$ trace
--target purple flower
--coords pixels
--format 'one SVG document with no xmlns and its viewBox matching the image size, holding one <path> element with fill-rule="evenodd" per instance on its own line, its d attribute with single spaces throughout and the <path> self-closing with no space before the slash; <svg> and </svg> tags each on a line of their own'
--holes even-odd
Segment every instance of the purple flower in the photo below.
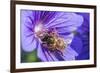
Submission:
<svg viewBox="0 0 100 73">
<path fill-rule="evenodd" d="M 90 52 L 89 47 L 90 49 L 89 44 L 90 44 L 89 41 L 89 34 L 90 30 L 89 32 L 90 27 L 89 29 L 90 21 L 89 23 L 90 18 L 90 14 L 88 13 L 77 13 L 82 16 L 83 16 L 84 20 L 83 24 L 78 28 L 77 33 L 74 37 L 74 38 L 71 44 L 71 47 L 75 49 L 74 50 L 78 53 L 78 57 L 77 55 L 76 60 L 86 60 L 90 58 Z M 78 45 L 79 44 L 81 45 Z"/>
<path fill-rule="evenodd" d="M 47 11 L 39 11 L 25 10 L 21 10 L 21 45 L 22 49 L 26 52 L 31 52 L 35 50 L 37 50 L 37 54 L 38 58 L 42 61 L 58 61 L 71 60 L 75 60 L 75 57 L 78 56 L 78 53 L 70 47 L 70 45 L 73 39 L 75 32 L 78 28 L 83 22 L 83 18 L 82 16 L 75 13 L 67 12 L 63 12 Z"/>
</svg>

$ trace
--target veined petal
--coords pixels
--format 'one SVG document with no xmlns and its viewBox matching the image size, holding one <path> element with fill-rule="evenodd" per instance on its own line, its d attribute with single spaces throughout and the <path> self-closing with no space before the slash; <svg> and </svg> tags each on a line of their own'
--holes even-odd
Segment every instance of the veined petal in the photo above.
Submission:
<svg viewBox="0 0 100 73">
<path fill-rule="evenodd" d="M 29 52 L 30 52 L 37 48 L 37 40 L 34 36 L 33 29 L 33 25 L 31 21 L 28 17 L 32 12 L 30 11 L 25 11 L 27 10 L 23 11 L 25 10 L 21 11 L 21 46 L 24 51 Z M 33 19 L 32 18 L 32 20 L 33 20 Z"/>
<path fill-rule="evenodd" d="M 44 25 L 45 23 L 45 25 L 50 21 L 53 19 L 56 14 L 56 12 L 54 11 L 51 12 L 49 11 L 44 12 L 47 13 L 43 16 L 42 17 L 42 21 Z"/>
<path fill-rule="evenodd" d="M 58 12 L 54 18 L 49 22 L 48 23 L 46 27 L 49 28 L 57 28 L 58 33 L 61 32 L 59 33 L 70 32 L 75 31 L 83 22 L 83 17 L 75 13 L 59 12 Z"/>
<path fill-rule="evenodd" d="M 64 38 L 64 40 L 67 44 L 71 44 L 72 41 L 74 37 L 74 34 L 72 33 L 66 36 L 66 34 L 62 35 L 59 36 L 63 38 Z"/>
<path fill-rule="evenodd" d="M 37 55 L 40 60 L 44 61 L 48 61 L 47 57 L 44 52 L 45 52 L 42 48 L 40 42 L 38 45 L 37 51 Z"/>
<path fill-rule="evenodd" d="M 37 40 L 35 37 L 31 36 L 32 37 L 27 37 L 27 38 L 23 36 L 22 36 L 21 40 L 22 38 L 21 44 L 22 42 L 22 49 L 27 52 L 31 52 L 35 49 L 36 49 L 38 45 Z"/>
<path fill-rule="evenodd" d="M 40 43 L 39 44 L 37 51 L 37 54 L 38 58 L 42 61 L 48 61 L 48 58 L 45 52 L 45 50 L 43 50 Z"/>
<path fill-rule="evenodd" d="M 40 60 L 44 61 L 42 62 L 53 61 L 58 61 L 58 59 L 54 56 L 53 52 L 49 51 L 48 49 L 41 46 L 41 44 L 39 44 L 37 53 L 38 57 L 39 59 L 40 57 Z"/>
<path fill-rule="evenodd" d="M 61 56 L 65 59 L 63 60 L 75 60 L 75 57 L 78 56 L 78 53 L 69 46 L 63 51 L 63 56 Z"/>
</svg>

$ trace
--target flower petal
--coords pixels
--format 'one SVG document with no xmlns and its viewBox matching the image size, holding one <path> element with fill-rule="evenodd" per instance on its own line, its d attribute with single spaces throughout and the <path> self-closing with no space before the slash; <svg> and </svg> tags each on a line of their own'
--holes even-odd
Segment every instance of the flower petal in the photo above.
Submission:
<svg viewBox="0 0 100 73">
<path fill-rule="evenodd" d="M 78 56 L 77 52 L 74 51 L 71 47 L 67 47 L 63 52 L 57 50 L 52 52 L 47 49 L 41 47 L 41 44 L 38 48 L 38 56 L 41 60 L 41 61 L 45 62 L 52 61 L 58 61 L 71 60 L 75 60 L 75 57 Z"/>
<path fill-rule="evenodd" d="M 28 37 L 27 38 L 23 36 L 21 39 L 22 39 L 22 49 L 27 52 L 32 52 L 33 50 L 37 48 L 38 44 L 36 38 L 32 37 L 34 36 Z"/>
<path fill-rule="evenodd" d="M 52 11 L 43 11 L 41 18 L 41 19 L 44 25 L 45 24 L 46 25 L 49 21 L 53 19 L 53 18 L 56 14 L 56 12 L 54 11 L 50 12 Z"/>
<path fill-rule="evenodd" d="M 22 10 L 21 13 L 21 46 L 24 51 L 29 52 L 34 51 L 32 50 L 36 49 L 37 45 L 37 40 L 34 36 L 34 34 L 32 30 L 33 30 L 32 27 L 33 29 L 32 25 L 33 26 L 31 21 L 28 17 L 31 13 L 31 11 Z"/>
<path fill-rule="evenodd" d="M 43 50 L 40 43 L 38 45 L 37 54 L 38 58 L 42 61 L 48 61 L 48 58 L 45 53 L 45 50 Z"/>
<path fill-rule="evenodd" d="M 37 54 L 39 59 L 40 57 L 41 61 L 45 62 L 50 61 L 58 61 L 58 60 L 53 54 L 53 53 L 46 48 L 42 47 L 41 44 L 39 44 L 38 49 L 37 53 L 38 52 Z"/>
<path fill-rule="evenodd" d="M 62 35 L 59 36 L 65 39 L 64 40 L 68 45 L 71 44 L 72 41 L 74 37 L 74 34 L 72 32 L 70 35 L 69 33 L 66 37 L 66 34 Z"/>
<path fill-rule="evenodd" d="M 61 56 L 65 59 L 63 60 L 75 60 L 75 57 L 78 56 L 78 53 L 69 46 L 63 51 L 63 56 Z"/>
<path fill-rule="evenodd" d="M 71 44 L 71 47 L 75 49 L 74 50 L 79 54 L 82 52 L 84 52 L 82 51 L 86 48 L 83 48 L 83 44 L 84 42 L 82 40 L 83 38 L 76 36 L 75 36 Z"/>
<path fill-rule="evenodd" d="M 74 31 L 81 25 L 83 21 L 83 17 L 75 13 L 59 12 L 58 12 L 54 18 L 49 22 L 48 23 L 46 27 L 49 28 L 57 28 L 58 33 L 70 32 Z"/>
</svg>

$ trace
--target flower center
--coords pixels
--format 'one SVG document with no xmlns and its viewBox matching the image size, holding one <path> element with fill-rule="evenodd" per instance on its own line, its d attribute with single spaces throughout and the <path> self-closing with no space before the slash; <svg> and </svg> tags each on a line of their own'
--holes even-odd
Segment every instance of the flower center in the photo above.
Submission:
<svg viewBox="0 0 100 73">
<path fill-rule="evenodd" d="M 65 43 L 63 38 L 60 38 L 55 29 L 54 29 L 50 31 L 49 31 L 45 29 L 42 29 L 40 26 L 35 28 L 36 36 L 40 39 L 41 43 L 43 46 L 44 47 L 49 49 L 50 50 L 57 50 L 55 49 L 59 50 L 63 50 L 66 46 L 66 43 Z"/>
</svg>

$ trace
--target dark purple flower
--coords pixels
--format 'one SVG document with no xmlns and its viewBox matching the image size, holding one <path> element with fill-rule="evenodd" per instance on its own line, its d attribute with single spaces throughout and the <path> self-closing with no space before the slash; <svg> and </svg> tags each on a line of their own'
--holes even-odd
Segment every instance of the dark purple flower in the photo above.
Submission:
<svg viewBox="0 0 100 73">
<path fill-rule="evenodd" d="M 90 52 L 89 47 L 90 49 L 89 45 L 89 41 L 90 27 L 89 29 L 90 24 L 89 19 L 90 21 L 90 14 L 88 13 L 77 13 L 82 16 L 83 16 L 84 21 L 82 25 L 78 28 L 77 33 L 74 37 L 73 41 L 72 41 L 71 45 L 72 49 L 74 46 L 74 50 L 79 54 L 76 58 L 76 60 L 86 60 L 90 58 Z M 78 45 L 79 44 L 81 45 Z"/>
<path fill-rule="evenodd" d="M 63 12 L 47 11 L 39 11 L 25 10 L 21 10 L 21 45 L 23 50 L 27 52 L 31 52 L 35 50 L 35 49 L 37 50 L 37 54 L 38 58 L 42 61 L 58 61 L 71 60 L 75 60 L 75 57 L 79 55 L 78 54 L 75 50 L 72 49 L 70 45 L 73 39 L 75 32 L 78 28 L 83 22 L 83 18 L 82 16 L 75 13 L 67 12 Z"/>
</svg>

